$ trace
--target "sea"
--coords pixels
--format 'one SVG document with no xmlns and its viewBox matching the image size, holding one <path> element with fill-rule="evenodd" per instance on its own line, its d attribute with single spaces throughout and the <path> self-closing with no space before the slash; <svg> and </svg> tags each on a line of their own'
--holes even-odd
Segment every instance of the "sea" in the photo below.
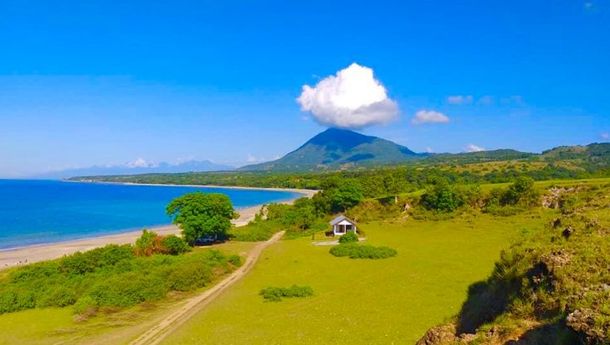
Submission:
<svg viewBox="0 0 610 345">
<path fill-rule="evenodd" d="M 205 193 L 222 193 L 228 196 L 236 209 L 289 200 L 300 196 L 295 192 L 266 190 L 205 187 L 97 183 L 39 180 L 0 180 L 0 249 L 12 248 L 113 234 L 170 224 L 172 220 L 165 214 L 165 208 L 171 200 L 187 193 L 198 191 Z"/>
</svg>

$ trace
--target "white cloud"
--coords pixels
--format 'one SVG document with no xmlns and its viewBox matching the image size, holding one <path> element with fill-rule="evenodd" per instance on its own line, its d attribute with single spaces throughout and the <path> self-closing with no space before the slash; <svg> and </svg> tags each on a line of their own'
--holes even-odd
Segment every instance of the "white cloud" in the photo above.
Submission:
<svg viewBox="0 0 610 345">
<path fill-rule="evenodd" d="M 430 123 L 447 123 L 451 120 L 444 114 L 436 111 L 428 110 L 421 110 L 416 112 L 415 116 L 412 120 L 412 123 L 417 125 L 421 124 Z"/>
<path fill-rule="evenodd" d="M 301 95 L 297 99 L 302 111 L 310 112 L 315 120 L 322 124 L 332 126 L 347 128 L 360 128 L 372 125 L 390 122 L 398 116 L 399 110 L 396 102 L 389 98 L 385 88 L 374 76 L 373 69 L 353 63 L 348 67 L 339 71 L 333 76 L 329 76 L 321 80 L 313 87 L 304 84 Z"/>
<path fill-rule="evenodd" d="M 153 162 L 149 162 L 142 158 L 137 158 L 137 159 L 131 162 L 126 163 L 125 165 L 130 168 L 136 168 L 151 167 L 155 167 L 158 165 L 157 164 Z"/>
<path fill-rule="evenodd" d="M 473 101 L 473 96 L 471 95 L 456 95 L 452 96 L 448 96 L 446 101 L 450 104 L 456 105 L 471 104 Z"/>
<path fill-rule="evenodd" d="M 476 152 L 485 151 L 486 149 L 480 146 L 473 144 L 468 144 L 466 147 L 466 151 L 469 152 Z"/>
<path fill-rule="evenodd" d="M 606 139 L 606 140 L 610 138 L 610 134 L 607 132 L 603 132 L 605 133 L 601 133 L 600 135 L 602 139 Z"/>
<path fill-rule="evenodd" d="M 434 152 L 432 148 L 430 147 L 426 147 L 425 150 L 427 153 L 432 153 Z"/>
</svg>

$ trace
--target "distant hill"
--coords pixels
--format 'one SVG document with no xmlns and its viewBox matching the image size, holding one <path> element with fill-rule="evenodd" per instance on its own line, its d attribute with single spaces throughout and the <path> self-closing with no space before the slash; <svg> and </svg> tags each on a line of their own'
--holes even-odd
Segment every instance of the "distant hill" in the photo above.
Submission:
<svg viewBox="0 0 610 345">
<path fill-rule="evenodd" d="M 345 129 L 330 128 L 315 136 L 300 147 L 281 158 L 273 161 L 243 167 L 239 170 L 252 171 L 298 171 L 320 169 L 337 169 L 350 166 L 366 166 L 395 164 L 426 156 L 426 154 L 418 154 L 405 147 L 384 139 L 372 136 L 368 136 Z"/>
<path fill-rule="evenodd" d="M 135 166 L 130 164 L 107 166 L 94 166 L 83 168 L 62 170 L 49 172 L 35 176 L 33 178 L 57 179 L 61 179 L 79 176 L 98 176 L 121 175 L 152 174 L 150 173 L 173 173 L 196 172 L 225 171 L 232 170 L 235 168 L 230 166 L 217 164 L 207 160 L 197 161 L 193 160 L 177 164 L 172 164 L 164 162 L 156 164 L 150 164 L 143 166 Z"/>
<path fill-rule="evenodd" d="M 590 160 L 608 160 L 610 156 L 610 143 L 594 143 L 584 146 L 561 146 L 542 152 L 541 158 L 547 160 L 583 159 Z"/>
<path fill-rule="evenodd" d="M 536 156 L 536 154 L 509 149 L 496 149 L 498 150 L 481 151 L 477 152 L 461 153 L 453 154 L 449 153 L 433 154 L 428 157 L 425 161 L 426 163 L 435 162 L 446 164 L 456 164 L 479 163 L 495 161 L 499 161 L 518 160 Z"/>
</svg>

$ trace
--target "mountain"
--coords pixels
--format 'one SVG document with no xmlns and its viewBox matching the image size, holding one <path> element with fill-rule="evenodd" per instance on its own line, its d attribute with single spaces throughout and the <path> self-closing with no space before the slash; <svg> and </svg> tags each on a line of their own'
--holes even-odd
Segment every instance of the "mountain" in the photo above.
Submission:
<svg viewBox="0 0 610 345">
<path fill-rule="evenodd" d="M 222 171 L 232 170 L 235 168 L 230 166 L 217 164 L 207 160 L 199 161 L 193 160 L 177 164 L 172 164 L 164 162 L 156 164 L 151 164 L 143 161 L 139 161 L 122 165 L 104 166 L 94 166 L 83 168 L 72 169 L 53 171 L 35 176 L 33 178 L 56 179 L 60 179 L 78 176 L 95 176 L 118 175 L 128 175 L 158 173 L 172 173 L 195 172 Z"/>
<path fill-rule="evenodd" d="M 359 166 L 382 165 L 404 162 L 408 160 L 425 157 L 427 154 L 418 154 L 405 147 L 384 139 L 372 136 L 368 136 L 345 129 L 330 128 L 315 136 L 300 147 L 281 158 L 273 161 L 243 167 L 239 170 L 254 171 L 264 171 L 268 170 L 281 171 L 291 171 L 321 169 L 333 169 L 351 166 Z"/>
</svg>

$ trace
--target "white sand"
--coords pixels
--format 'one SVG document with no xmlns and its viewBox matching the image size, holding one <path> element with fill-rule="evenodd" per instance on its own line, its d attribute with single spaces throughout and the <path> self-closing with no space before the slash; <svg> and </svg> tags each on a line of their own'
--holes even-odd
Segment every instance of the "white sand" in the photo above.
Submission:
<svg viewBox="0 0 610 345">
<path fill-rule="evenodd" d="M 14 249 L 0 250 L 0 270 L 9 267 L 42 261 L 54 259 L 80 251 L 85 251 L 100 247 L 109 244 L 123 244 L 134 243 L 137 238 L 141 235 L 141 230 L 109 235 L 47 244 L 33 245 Z M 261 209 L 262 205 L 238 209 L 240 217 L 232 221 L 235 226 L 242 226 L 248 224 L 255 216 L 257 212 Z M 168 225 L 149 229 L 161 235 L 178 234 L 180 229 L 173 225 Z M 296 192 L 307 197 L 312 197 L 317 191 L 309 190 L 287 189 L 278 189 L 270 188 L 266 190 L 278 190 Z M 292 203 L 295 199 L 284 202 L 287 203 Z M 217 186 L 223 188 L 233 188 L 233 187 Z M 244 187 L 235 187 L 241 189 L 248 189 Z M 251 188 L 254 189 L 264 189 L 262 188 Z"/>
</svg>

